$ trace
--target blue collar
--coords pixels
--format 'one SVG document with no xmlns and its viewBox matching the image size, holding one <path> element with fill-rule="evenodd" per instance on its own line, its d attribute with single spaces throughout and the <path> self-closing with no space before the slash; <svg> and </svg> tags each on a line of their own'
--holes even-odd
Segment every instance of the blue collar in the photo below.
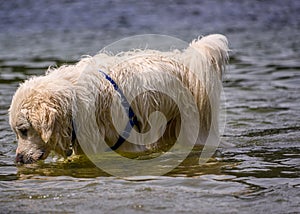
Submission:
<svg viewBox="0 0 300 214">
<path fill-rule="evenodd" d="M 130 135 L 130 133 L 134 126 L 136 126 L 140 132 L 140 128 L 138 123 L 137 118 L 134 112 L 125 96 L 122 91 L 114 80 L 107 74 L 101 70 L 98 71 L 103 74 L 107 80 L 111 83 L 116 91 L 120 94 L 121 98 L 121 103 L 126 112 L 128 117 L 128 121 L 125 128 L 122 133 L 122 135 L 119 135 L 119 137 L 117 141 L 114 145 L 109 148 L 112 150 L 117 150 L 126 140 Z M 76 139 L 76 133 L 74 123 L 72 119 L 72 143 L 73 145 Z"/>
<path fill-rule="evenodd" d="M 125 96 L 122 91 L 114 80 L 107 74 L 101 70 L 98 71 L 103 74 L 107 80 L 111 83 L 116 91 L 120 94 L 121 98 L 121 103 L 127 114 L 128 118 L 129 119 L 125 128 L 122 133 L 122 136 L 119 135 L 119 137 L 117 141 L 114 145 L 109 148 L 112 150 L 117 150 L 126 140 L 130 135 L 130 133 L 134 126 L 137 126 L 140 132 L 140 128 L 138 124 L 137 118 L 134 112 Z"/>
</svg>

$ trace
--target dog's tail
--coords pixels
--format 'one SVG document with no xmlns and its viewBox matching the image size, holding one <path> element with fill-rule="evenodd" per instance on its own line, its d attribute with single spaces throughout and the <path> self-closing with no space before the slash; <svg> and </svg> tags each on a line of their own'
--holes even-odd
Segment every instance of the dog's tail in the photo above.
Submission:
<svg viewBox="0 0 300 214">
<path fill-rule="evenodd" d="M 227 38 L 223 35 L 219 34 L 212 34 L 193 41 L 192 41 L 187 49 L 183 53 L 183 58 L 185 66 L 188 68 L 192 75 L 192 79 L 196 77 L 201 85 L 201 89 L 196 90 L 204 90 L 208 93 L 219 93 L 221 85 L 222 77 L 229 57 L 228 53 L 229 51 Z M 191 82 L 195 83 L 193 80 Z"/>
<path fill-rule="evenodd" d="M 219 34 L 212 34 L 193 41 L 190 44 L 186 51 L 185 63 L 187 63 L 190 70 L 200 77 L 204 76 L 208 77 L 212 75 L 217 75 L 221 78 L 228 60 L 228 51 L 229 51 L 227 38 L 223 35 Z M 217 73 L 211 73 L 215 71 Z"/>
</svg>

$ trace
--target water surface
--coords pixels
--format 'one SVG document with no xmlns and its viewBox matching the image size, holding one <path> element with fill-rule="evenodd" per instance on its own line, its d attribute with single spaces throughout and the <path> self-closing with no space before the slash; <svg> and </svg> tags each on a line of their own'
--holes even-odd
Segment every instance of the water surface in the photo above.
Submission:
<svg viewBox="0 0 300 214">
<path fill-rule="evenodd" d="M 2 1 L 0 11 L 0 213 L 18 212 L 27 213 L 47 212 L 58 213 L 80 213 L 84 212 L 119 213 L 246 213 L 300 213 L 300 188 L 300 49 L 300 4 L 298 0 L 252 1 L 189 1 L 185 3 L 178 1 L 109 1 L 105 3 L 100 1 L 62 1 L 56 2 L 15 0 L 17 1 Z M 126 180 L 107 175 L 86 161 L 61 162 L 50 158 L 44 163 L 28 166 L 16 167 L 14 163 L 15 150 L 17 146 L 14 135 L 9 126 L 7 112 L 13 94 L 19 83 L 32 75 L 42 75 L 49 66 L 59 65 L 78 61 L 82 55 L 88 54 L 92 55 L 108 44 L 124 37 L 144 33 L 155 33 L 171 35 L 188 42 L 200 35 L 211 33 L 223 33 L 228 37 L 232 51 L 227 73 L 224 78 L 224 89 L 226 94 L 227 124 L 221 141 L 234 146 L 220 149 L 217 155 L 204 166 L 198 166 L 192 154 L 189 161 L 166 175 L 154 177 L 134 177 Z"/>
</svg>

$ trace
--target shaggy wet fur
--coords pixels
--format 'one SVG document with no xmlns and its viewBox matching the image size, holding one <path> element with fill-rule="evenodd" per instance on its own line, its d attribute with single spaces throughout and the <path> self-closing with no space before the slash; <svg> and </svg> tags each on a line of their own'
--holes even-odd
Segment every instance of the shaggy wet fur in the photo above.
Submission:
<svg viewBox="0 0 300 214">
<path fill-rule="evenodd" d="M 18 144 L 16 162 L 25 163 L 30 163 L 47 158 L 50 152 L 54 151 L 65 158 L 72 153 L 78 154 L 82 153 L 78 139 L 72 140 L 74 109 L 78 110 L 77 105 L 89 112 L 93 111 L 101 138 L 110 146 L 114 145 L 119 136 L 111 115 L 113 114 L 118 118 L 124 118 L 124 110 L 120 101 L 120 96 L 111 83 L 100 73 L 99 69 L 107 73 L 118 85 L 126 96 L 130 96 L 134 90 L 149 91 L 142 93 L 133 100 L 131 106 L 138 120 L 139 128 L 134 127 L 133 132 L 145 133 L 157 125 L 155 121 L 149 122 L 149 117 L 152 112 L 159 111 L 163 113 L 167 122 L 163 136 L 151 145 L 135 145 L 126 141 L 117 151 L 131 151 L 162 150 L 172 144 L 178 135 L 180 127 L 182 114 L 189 114 L 189 112 L 180 112 L 173 101 L 161 93 L 154 90 L 152 86 L 166 87 L 175 93 L 177 89 L 169 79 L 175 77 L 192 95 L 197 106 L 200 124 L 197 144 L 204 144 L 210 130 L 218 137 L 218 113 L 222 75 L 228 56 L 228 50 L 227 39 L 222 35 L 217 34 L 204 37 L 198 40 L 193 41 L 187 49 L 182 51 L 164 52 L 149 50 L 127 52 L 114 56 L 104 53 L 100 53 L 93 57 L 86 57 L 76 64 L 49 70 L 45 76 L 33 77 L 21 84 L 13 98 L 9 112 L 10 124 L 17 136 Z M 91 131 L 90 126 L 77 123 L 77 129 Z M 178 94 L 178 100 L 185 97 Z"/>
</svg>

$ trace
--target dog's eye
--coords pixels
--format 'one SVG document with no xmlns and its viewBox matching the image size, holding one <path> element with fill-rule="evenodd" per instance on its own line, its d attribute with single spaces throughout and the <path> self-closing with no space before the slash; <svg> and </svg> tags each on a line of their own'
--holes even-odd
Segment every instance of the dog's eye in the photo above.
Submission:
<svg viewBox="0 0 300 214">
<path fill-rule="evenodd" d="M 28 131 L 29 130 L 25 128 L 22 128 L 18 129 L 19 132 L 23 137 L 27 137 Z"/>
</svg>

